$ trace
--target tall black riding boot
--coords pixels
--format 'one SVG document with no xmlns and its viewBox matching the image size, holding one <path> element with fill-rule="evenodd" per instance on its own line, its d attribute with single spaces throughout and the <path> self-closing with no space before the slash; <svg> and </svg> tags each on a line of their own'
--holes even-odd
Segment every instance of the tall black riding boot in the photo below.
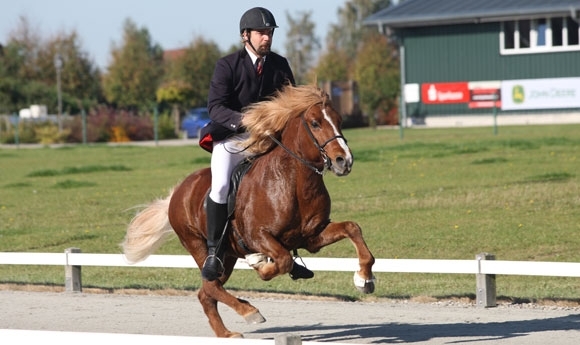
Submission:
<svg viewBox="0 0 580 345">
<path fill-rule="evenodd" d="M 220 204 L 216 203 L 208 196 L 206 201 L 207 229 L 207 234 L 208 256 L 205 261 L 201 272 L 202 274 L 202 278 L 209 281 L 217 280 L 224 272 L 223 259 L 224 244 L 221 243 L 223 234 L 225 233 L 224 229 L 227 223 L 228 212 L 227 208 L 227 204 Z"/>
</svg>

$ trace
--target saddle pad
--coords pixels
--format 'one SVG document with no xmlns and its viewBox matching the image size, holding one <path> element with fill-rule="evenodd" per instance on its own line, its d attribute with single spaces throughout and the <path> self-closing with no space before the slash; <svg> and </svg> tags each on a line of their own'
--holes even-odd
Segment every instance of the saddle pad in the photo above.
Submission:
<svg viewBox="0 0 580 345">
<path fill-rule="evenodd" d="M 228 196 L 228 218 L 232 218 L 235 208 L 235 204 L 237 192 L 241 181 L 243 177 L 246 173 L 251 167 L 253 163 L 253 157 L 249 157 L 241 161 L 236 167 L 232 173 L 231 178 L 230 186 Z"/>
</svg>

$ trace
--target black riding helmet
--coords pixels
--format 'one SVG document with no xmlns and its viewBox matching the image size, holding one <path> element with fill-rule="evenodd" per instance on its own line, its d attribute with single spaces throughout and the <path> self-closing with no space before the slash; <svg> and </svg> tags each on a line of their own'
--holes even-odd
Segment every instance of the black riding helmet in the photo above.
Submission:
<svg viewBox="0 0 580 345">
<path fill-rule="evenodd" d="M 240 33 L 242 33 L 246 30 L 257 30 L 271 28 L 278 28 L 274 17 L 272 13 L 268 10 L 259 6 L 254 8 L 250 9 L 243 14 L 240 20 Z"/>
</svg>

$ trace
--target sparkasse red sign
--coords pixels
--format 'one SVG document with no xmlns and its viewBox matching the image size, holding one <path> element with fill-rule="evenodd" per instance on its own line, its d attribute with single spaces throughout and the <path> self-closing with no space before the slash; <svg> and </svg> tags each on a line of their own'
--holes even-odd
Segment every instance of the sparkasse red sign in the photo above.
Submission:
<svg viewBox="0 0 580 345">
<path fill-rule="evenodd" d="M 421 92 L 422 102 L 426 104 L 462 103 L 466 103 L 470 101 L 470 94 L 467 82 L 450 82 L 448 83 L 425 83 L 421 85 Z"/>
</svg>

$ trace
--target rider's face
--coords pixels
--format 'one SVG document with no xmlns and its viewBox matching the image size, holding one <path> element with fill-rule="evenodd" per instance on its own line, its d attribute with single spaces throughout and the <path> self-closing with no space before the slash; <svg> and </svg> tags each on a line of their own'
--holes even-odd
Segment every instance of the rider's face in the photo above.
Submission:
<svg viewBox="0 0 580 345">
<path fill-rule="evenodd" d="M 262 56 L 266 55 L 270 52 L 272 41 L 274 29 L 261 29 L 259 30 L 251 30 L 249 34 L 249 39 L 256 51 L 257 55 Z"/>
</svg>

